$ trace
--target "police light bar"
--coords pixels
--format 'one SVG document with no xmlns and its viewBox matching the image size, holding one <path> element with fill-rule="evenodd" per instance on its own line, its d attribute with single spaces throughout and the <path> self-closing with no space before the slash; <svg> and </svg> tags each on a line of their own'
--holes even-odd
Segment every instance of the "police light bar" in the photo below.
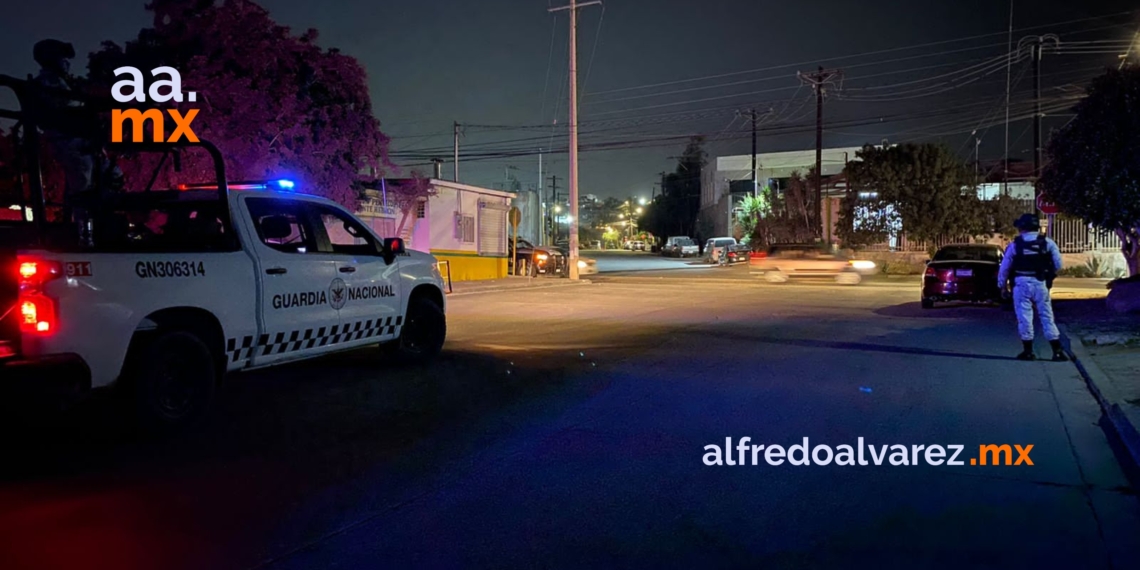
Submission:
<svg viewBox="0 0 1140 570">
<path fill-rule="evenodd" d="M 292 191 L 296 185 L 293 181 L 285 179 L 270 181 L 246 181 L 227 184 L 228 190 L 269 190 Z M 178 184 L 177 190 L 204 190 L 217 189 L 217 184 Z"/>
</svg>

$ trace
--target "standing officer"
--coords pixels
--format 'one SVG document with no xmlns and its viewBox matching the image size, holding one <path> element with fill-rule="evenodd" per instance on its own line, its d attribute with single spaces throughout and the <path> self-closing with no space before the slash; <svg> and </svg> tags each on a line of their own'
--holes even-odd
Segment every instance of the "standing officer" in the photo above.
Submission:
<svg viewBox="0 0 1140 570">
<path fill-rule="evenodd" d="M 1043 330 L 1052 347 L 1054 361 L 1068 361 L 1060 342 L 1060 334 L 1055 323 L 1051 302 L 1050 291 L 1054 278 L 1062 265 L 1061 253 L 1054 241 L 1040 234 L 1040 222 L 1038 216 L 1025 213 L 1014 222 L 1014 226 L 1020 231 L 1020 235 L 1008 246 L 1000 266 L 997 285 L 1004 291 L 1009 278 L 1013 278 L 1013 302 L 1017 317 L 1019 334 L 1023 344 L 1023 351 L 1016 357 L 1021 360 L 1035 360 L 1033 318 L 1035 307 L 1040 318 Z"/>
</svg>

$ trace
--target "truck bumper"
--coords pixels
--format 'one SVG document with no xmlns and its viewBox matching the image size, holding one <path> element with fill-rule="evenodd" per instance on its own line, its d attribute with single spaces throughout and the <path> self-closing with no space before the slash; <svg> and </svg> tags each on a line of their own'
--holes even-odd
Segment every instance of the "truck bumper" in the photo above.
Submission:
<svg viewBox="0 0 1140 570">
<path fill-rule="evenodd" d="M 3 394 L 2 400 L 9 405 L 18 405 L 29 400 L 51 402 L 70 402 L 80 399 L 91 390 L 91 374 L 87 365 L 80 356 L 72 354 L 62 354 L 44 357 L 30 358 L 19 358 L 0 361 L 0 390 Z"/>
</svg>

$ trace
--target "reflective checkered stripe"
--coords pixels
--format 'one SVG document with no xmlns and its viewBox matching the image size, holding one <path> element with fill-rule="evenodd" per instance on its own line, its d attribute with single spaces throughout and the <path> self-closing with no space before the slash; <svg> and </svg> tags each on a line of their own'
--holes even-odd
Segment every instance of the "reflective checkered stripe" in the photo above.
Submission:
<svg viewBox="0 0 1140 570">
<path fill-rule="evenodd" d="M 402 325 L 402 316 L 396 316 L 383 319 L 372 319 L 328 327 L 263 334 L 255 339 L 253 335 L 227 339 L 227 355 L 231 362 L 247 364 L 254 355 L 264 356 L 351 342 L 377 337 L 395 336 Z"/>
</svg>

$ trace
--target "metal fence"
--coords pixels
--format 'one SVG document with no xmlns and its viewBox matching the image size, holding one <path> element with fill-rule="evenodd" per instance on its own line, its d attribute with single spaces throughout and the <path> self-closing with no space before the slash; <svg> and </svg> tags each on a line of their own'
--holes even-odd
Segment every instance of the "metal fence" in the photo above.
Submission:
<svg viewBox="0 0 1140 570">
<path fill-rule="evenodd" d="M 1119 251 L 1121 243 L 1119 237 L 1113 233 L 1089 226 L 1080 220 L 1066 219 L 1064 220 L 1054 220 L 1053 228 L 1049 232 L 1051 238 L 1057 243 L 1060 250 L 1064 253 L 1082 253 L 1092 251 L 1108 252 Z"/>
<path fill-rule="evenodd" d="M 1113 233 L 1090 226 L 1079 220 L 1066 219 L 1054 221 L 1050 236 L 1057 244 L 1062 253 L 1115 252 L 1120 250 L 1120 239 Z M 940 238 L 933 240 L 932 245 L 924 241 L 908 239 L 905 233 L 901 233 L 886 242 L 860 248 L 861 251 L 878 252 L 924 252 L 954 243 L 987 243 L 995 241 L 985 237 L 976 237 Z"/>
</svg>

